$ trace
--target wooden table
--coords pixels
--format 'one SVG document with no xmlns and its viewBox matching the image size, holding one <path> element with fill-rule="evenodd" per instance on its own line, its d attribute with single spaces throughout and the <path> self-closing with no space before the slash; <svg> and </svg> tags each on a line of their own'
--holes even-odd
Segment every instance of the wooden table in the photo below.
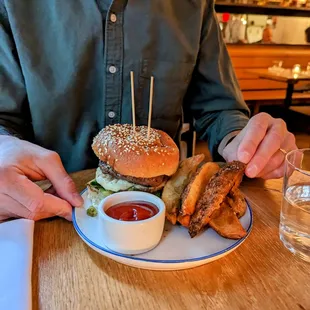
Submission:
<svg viewBox="0 0 310 310">
<path fill-rule="evenodd" d="M 236 251 L 217 261 L 191 270 L 168 272 L 141 270 L 122 265 L 100 255 L 86 246 L 76 233 L 71 223 L 61 219 L 46 220 L 36 223 L 34 241 L 33 284 L 33 309 L 73 310 L 86 309 L 146 309 L 150 310 L 189 309 L 310 309 L 310 265 L 294 257 L 279 241 L 278 231 L 281 196 L 281 180 L 263 182 L 259 180 L 245 180 L 242 185 L 242 190 L 248 198 L 253 209 L 254 217 L 254 227 L 249 237 Z M 85 187 L 85 183 L 93 177 L 94 171 L 89 170 L 72 175 L 80 191 Z"/>
<path fill-rule="evenodd" d="M 283 74 L 271 71 L 267 69 L 251 69 L 246 71 L 249 73 L 254 74 L 258 76 L 259 78 L 271 80 L 281 82 L 285 82 L 287 85 L 285 101 L 284 102 L 286 107 L 289 108 L 292 102 L 292 98 L 294 91 L 294 85 L 301 81 L 310 81 L 310 75 L 305 75 L 301 74 L 297 75 L 287 74 Z"/>
</svg>

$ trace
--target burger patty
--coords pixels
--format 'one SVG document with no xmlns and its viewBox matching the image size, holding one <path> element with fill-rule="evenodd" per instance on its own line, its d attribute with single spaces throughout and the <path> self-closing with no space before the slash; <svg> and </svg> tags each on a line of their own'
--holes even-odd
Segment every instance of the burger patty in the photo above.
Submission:
<svg viewBox="0 0 310 310">
<path fill-rule="evenodd" d="M 156 177 L 150 178 L 138 178 L 130 176 L 125 176 L 118 173 L 110 166 L 106 163 L 102 161 L 99 161 L 99 166 L 102 172 L 106 174 L 108 174 L 116 178 L 120 179 L 125 180 L 132 183 L 151 187 L 157 187 L 164 183 L 166 180 L 167 182 L 168 177 L 164 175 Z"/>
</svg>

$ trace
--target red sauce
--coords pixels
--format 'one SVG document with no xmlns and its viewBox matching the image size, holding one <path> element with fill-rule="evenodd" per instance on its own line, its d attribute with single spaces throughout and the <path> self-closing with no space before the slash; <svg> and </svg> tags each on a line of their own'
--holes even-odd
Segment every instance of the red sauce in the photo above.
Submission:
<svg viewBox="0 0 310 310">
<path fill-rule="evenodd" d="M 148 202 L 140 201 L 135 201 L 131 202 L 125 202 L 117 204 L 111 207 L 105 211 L 107 215 L 115 219 L 122 221 L 139 221 L 147 219 L 152 217 L 157 214 L 159 210 L 155 205 Z"/>
</svg>

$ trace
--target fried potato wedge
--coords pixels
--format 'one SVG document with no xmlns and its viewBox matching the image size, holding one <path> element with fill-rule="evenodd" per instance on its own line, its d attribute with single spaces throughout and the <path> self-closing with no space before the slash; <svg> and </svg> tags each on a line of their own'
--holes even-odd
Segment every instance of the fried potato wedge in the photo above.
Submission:
<svg viewBox="0 0 310 310">
<path fill-rule="evenodd" d="M 236 190 L 232 193 L 229 193 L 229 194 L 226 199 L 227 202 L 237 216 L 239 218 L 240 218 L 245 214 L 247 207 L 247 206 L 244 195 L 242 193 L 239 189 L 234 189 Z"/>
<path fill-rule="evenodd" d="M 216 210 L 212 215 L 211 219 L 209 223 L 212 228 L 220 235 L 223 237 L 231 239 L 239 239 L 243 238 L 246 234 L 246 232 L 242 226 L 232 208 L 228 204 L 225 200 L 221 205 L 220 209 Z"/>
<path fill-rule="evenodd" d="M 216 173 L 211 179 L 197 203 L 195 213 L 192 215 L 189 228 L 189 233 L 192 238 L 196 236 L 201 230 L 204 226 L 208 224 L 214 211 L 218 210 L 228 194 L 232 190 L 234 191 L 240 184 L 242 180 L 244 173 L 245 168 L 245 164 L 237 161 L 234 161 L 227 164 Z"/>
<path fill-rule="evenodd" d="M 166 206 L 166 217 L 171 223 L 175 225 L 176 223 L 181 201 L 181 196 L 185 188 L 189 182 L 192 176 L 196 171 L 198 166 L 201 164 L 205 157 L 202 153 L 189 158 L 184 159 L 180 164 L 178 169 L 174 175 L 169 179 L 165 186 L 163 190 L 162 197 L 161 197 L 164 202 Z"/>
<path fill-rule="evenodd" d="M 180 211 L 180 215 L 184 216 L 187 215 L 192 215 L 195 211 L 196 204 L 203 191 L 213 175 L 220 170 L 219 165 L 213 162 L 208 162 L 199 168 L 190 181 L 182 195 L 182 202 Z"/>
<path fill-rule="evenodd" d="M 183 215 L 179 214 L 177 218 L 177 221 L 183 226 L 188 228 L 190 223 L 191 215 Z"/>
</svg>

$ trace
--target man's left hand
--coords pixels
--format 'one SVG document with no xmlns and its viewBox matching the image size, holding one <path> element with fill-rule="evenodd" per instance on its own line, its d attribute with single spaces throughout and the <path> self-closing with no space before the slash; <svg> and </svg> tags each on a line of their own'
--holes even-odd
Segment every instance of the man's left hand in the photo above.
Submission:
<svg viewBox="0 0 310 310">
<path fill-rule="evenodd" d="M 297 148 L 295 141 L 295 136 L 287 130 L 286 123 L 281 119 L 276 119 L 265 113 L 260 113 L 250 119 L 247 125 L 223 150 L 223 158 L 227 161 L 239 160 L 247 165 L 245 173 L 250 178 L 260 177 L 266 179 L 279 178 L 283 176 L 284 170 L 285 155 L 280 149 L 284 150 L 287 152 Z"/>
</svg>

